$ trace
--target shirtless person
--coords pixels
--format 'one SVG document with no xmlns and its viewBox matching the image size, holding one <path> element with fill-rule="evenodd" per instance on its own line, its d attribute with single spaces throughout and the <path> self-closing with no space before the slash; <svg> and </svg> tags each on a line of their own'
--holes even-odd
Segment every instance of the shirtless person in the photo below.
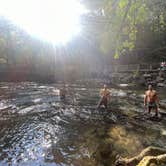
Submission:
<svg viewBox="0 0 166 166">
<path fill-rule="evenodd" d="M 149 89 L 145 92 L 144 103 L 145 108 L 147 106 L 148 111 L 149 115 L 151 113 L 151 109 L 155 109 L 155 113 L 157 113 L 154 115 L 158 116 L 158 112 L 159 100 L 157 94 L 157 93 L 154 89 L 153 91 L 152 85 L 149 85 L 148 88 Z"/>
<path fill-rule="evenodd" d="M 97 107 L 98 109 L 101 105 L 105 105 L 104 106 L 107 110 L 108 101 L 110 98 L 110 90 L 106 87 L 108 86 L 104 85 L 104 88 L 100 90 L 100 94 L 101 98 Z"/>
</svg>

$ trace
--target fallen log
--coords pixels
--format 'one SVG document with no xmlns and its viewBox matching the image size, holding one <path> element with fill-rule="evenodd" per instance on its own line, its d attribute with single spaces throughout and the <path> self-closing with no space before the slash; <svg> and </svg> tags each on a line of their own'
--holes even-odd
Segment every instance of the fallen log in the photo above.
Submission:
<svg viewBox="0 0 166 166">
<path fill-rule="evenodd" d="M 125 158 L 119 157 L 115 163 L 115 166 L 150 166 L 152 164 L 156 166 L 158 165 L 165 164 L 166 164 L 166 149 L 164 148 L 162 148 L 154 147 L 151 146 L 145 149 L 138 155 L 132 158 Z"/>
</svg>

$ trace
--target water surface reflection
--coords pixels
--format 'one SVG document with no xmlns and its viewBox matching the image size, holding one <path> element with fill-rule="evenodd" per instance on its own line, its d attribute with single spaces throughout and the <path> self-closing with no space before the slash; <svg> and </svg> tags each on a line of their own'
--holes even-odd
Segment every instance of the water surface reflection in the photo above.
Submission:
<svg viewBox="0 0 166 166">
<path fill-rule="evenodd" d="M 149 145 L 162 146 L 162 147 L 166 146 L 166 134 L 165 119 L 161 117 L 160 121 L 154 121 L 143 115 L 142 106 L 140 102 L 136 102 L 128 99 L 129 94 L 133 94 L 133 92 L 129 91 L 114 89 L 112 91 L 112 100 L 109 111 L 99 110 L 95 109 L 98 99 L 98 88 L 88 88 L 83 85 L 69 85 L 69 93 L 66 101 L 60 101 L 59 97 L 55 95 L 55 90 L 61 86 L 57 84 L 42 85 L 42 84 L 23 82 L 25 83 L 1 83 L 0 86 L 0 140 L 0 165 L 36 165 L 77 166 L 86 166 L 107 165 L 111 165 L 114 161 L 117 154 L 121 154 L 123 156 L 131 156 Z M 135 97 L 140 96 L 135 93 Z"/>
</svg>

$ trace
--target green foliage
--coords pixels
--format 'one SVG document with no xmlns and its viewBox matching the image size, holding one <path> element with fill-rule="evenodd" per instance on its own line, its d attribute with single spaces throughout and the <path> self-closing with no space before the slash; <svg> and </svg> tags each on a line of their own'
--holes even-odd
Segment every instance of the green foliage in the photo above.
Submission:
<svg viewBox="0 0 166 166">
<path fill-rule="evenodd" d="M 166 50 L 165 48 L 166 42 L 166 0 L 81 0 L 86 6 L 90 11 L 86 16 L 92 18 L 88 20 L 87 24 L 83 27 L 83 37 L 87 40 L 86 44 L 90 45 L 91 49 L 96 49 L 100 53 L 107 56 L 102 56 L 109 59 L 113 58 L 117 59 L 123 55 L 131 54 L 136 52 L 137 54 L 146 55 L 146 57 L 142 55 L 142 59 L 146 59 L 148 60 L 153 59 L 157 60 L 164 59 Z M 8 21 L 1 17 L 0 18 L 0 58 L 6 59 L 7 63 L 12 64 L 22 64 L 31 65 L 32 70 L 41 66 L 41 68 L 50 68 L 47 70 L 55 70 L 51 67 L 58 64 L 57 60 L 63 53 L 63 55 L 67 53 L 70 54 L 70 60 L 73 64 L 77 64 L 74 61 L 78 62 L 84 55 L 82 51 L 83 44 L 78 48 L 71 46 L 65 51 L 64 48 L 56 49 L 51 46 L 47 43 L 43 43 L 31 37 L 23 31 L 17 27 L 13 25 Z M 72 55 L 77 54 L 72 50 L 77 50 L 78 54 L 77 57 Z M 77 45 L 77 41 L 73 44 Z M 62 50 L 60 54 L 58 50 Z M 57 58 L 55 61 L 55 53 Z"/>
<path fill-rule="evenodd" d="M 117 59 L 119 58 L 119 53 L 117 49 L 115 52 L 114 58 Z"/>
<path fill-rule="evenodd" d="M 113 55 L 117 58 L 126 50 L 131 52 L 136 49 L 140 49 L 145 49 L 154 47 L 158 46 L 159 47 L 163 47 L 159 43 L 166 43 L 166 42 L 161 40 L 166 40 L 164 37 L 161 39 L 162 34 L 165 34 L 166 30 L 166 1 L 164 0 L 109 0 L 105 0 L 101 3 L 97 0 L 90 1 L 86 0 L 87 1 L 93 6 L 93 11 L 97 11 L 104 10 L 104 14 L 102 18 L 108 21 L 103 24 L 103 31 L 100 30 L 100 34 L 98 40 L 99 46 L 100 44 L 100 49 L 103 54 L 107 54 Z M 155 45 L 156 41 L 158 44 Z M 96 16 L 96 20 L 97 18 L 99 16 Z M 96 29 L 98 28 L 96 25 Z"/>
<path fill-rule="evenodd" d="M 120 9 L 124 9 L 126 6 L 128 2 L 128 0 L 120 0 L 118 6 L 119 4 Z"/>
</svg>

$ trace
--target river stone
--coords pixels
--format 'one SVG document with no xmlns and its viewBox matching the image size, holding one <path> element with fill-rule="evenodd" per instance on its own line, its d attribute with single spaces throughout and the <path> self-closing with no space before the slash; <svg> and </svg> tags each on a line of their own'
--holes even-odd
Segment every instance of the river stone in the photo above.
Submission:
<svg viewBox="0 0 166 166">
<path fill-rule="evenodd" d="M 143 74 L 144 78 L 151 78 L 153 76 L 150 74 L 144 74 L 144 76 Z"/>
<path fill-rule="evenodd" d="M 156 78 L 157 83 L 158 82 L 163 82 L 164 80 L 165 79 L 159 76 Z"/>
<path fill-rule="evenodd" d="M 166 87 L 166 84 L 162 83 L 158 83 L 157 86 L 160 87 Z"/>
</svg>

